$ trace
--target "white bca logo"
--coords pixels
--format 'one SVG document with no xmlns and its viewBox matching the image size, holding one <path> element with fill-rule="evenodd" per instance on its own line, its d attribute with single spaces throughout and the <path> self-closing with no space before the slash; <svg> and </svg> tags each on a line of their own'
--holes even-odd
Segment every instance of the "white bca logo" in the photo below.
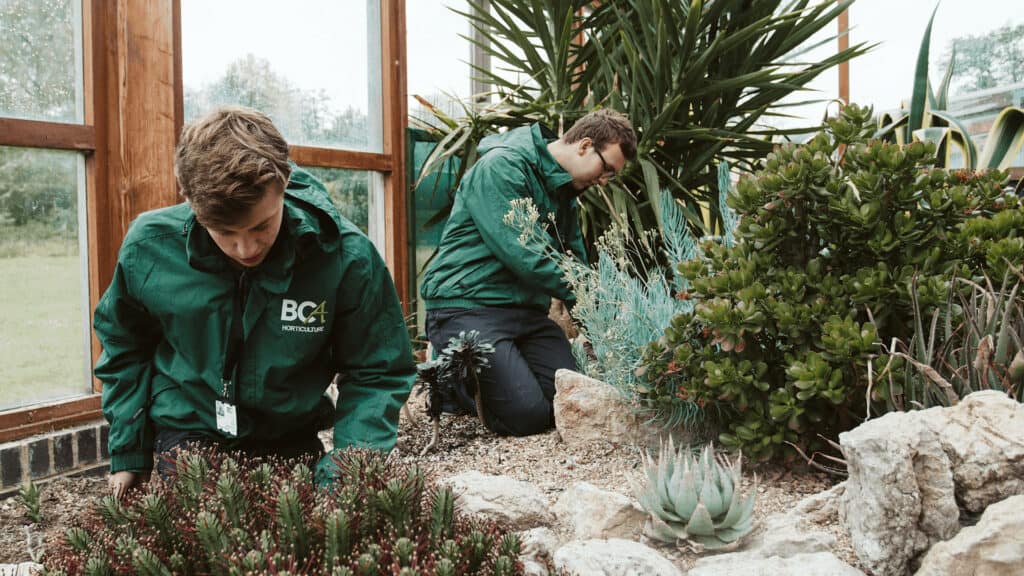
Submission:
<svg viewBox="0 0 1024 576">
<path fill-rule="evenodd" d="M 318 304 L 311 301 L 305 301 L 299 304 L 296 300 L 284 299 L 282 301 L 281 318 L 282 322 L 298 320 L 305 324 L 312 324 L 319 316 L 319 322 L 322 324 L 326 323 L 327 310 L 326 309 L 326 300 Z"/>
</svg>

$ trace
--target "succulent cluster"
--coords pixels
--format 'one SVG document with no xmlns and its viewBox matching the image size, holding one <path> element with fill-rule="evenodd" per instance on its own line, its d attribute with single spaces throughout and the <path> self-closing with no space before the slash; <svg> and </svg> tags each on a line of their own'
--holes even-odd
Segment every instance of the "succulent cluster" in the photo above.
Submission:
<svg viewBox="0 0 1024 576">
<path fill-rule="evenodd" d="M 329 490 L 318 489 L 308 466 L 272 460 L 251 460 L 202 452 L 182 453 L 177 462 L 178 475 L 167 483 L 153 482 L 143 491 L 130 493 L 123 502 L 106 496 L 75 526 L 70 527 L 46 562 L 48 574 L 316 574 L 366 576 L 381 574 L 422 575 L 508 575 L 521 573 L 518 538 L 512 534 L 503 535 L 493 526 L 458 518 L 451 489 L 430 487 L 418 469 L 399 470 L 376 453 L 351 451 L 336 455 L 339 478 Z"/>
<path fill-rule="evenodd" d="M 479 375 L 482 370 L 489 367 L 489 357 L 494 351 L 493 344 L 482 339 L 477 330 L 462 331 L 456 336 L 449 339 L 448 346 L 438 353 L 437 358 L 421 363 L 417 366 L 418 392 L 427 392 L 426 411 L 433 421 L 432 439 L 421 452 L 424 453 L 436 446 L 438 441 L 440 416 L 446 403 L 454 404 L 460 395 L 473 398 L 477 414 L 482 424 L 486 425 L 479 383 Z"/>
<path fill-rule="evenodd" d="M 756 490 L 744 498 L 740 492 L 742 477 L 740 456 L 730 463 L 726 457 L 716 453 L 711 445 L 706 446 L 698 457 L 688 448 L 677 451 L 671 441 L 662 445 L 657 459 L 646 454 L 643 458 L 648 481 L 637 497 L 650 516 L 648 530 L 651 536 L 665 542 L 674 543 L 685 541 L 711 549 L 727 546 L 736 542 L 751 531 Z"/>
<path fill-rule="evenodd" d="M 700 257 L 678 266 L 690 285 L 679 297 L 693 302 L 693 311 L 678 314 L 646 351 L 642 371 L 647 381 L 643 401 L 666 412 L 677 403 L 695 402 L 722 416 L 720 443 L 757 459 L 770 458 L 788 441 L 810 450 L 821 444 L 818 434 L 831 438 L 867 417 L 865 406 L 873 413 L 912 406 L 919 396 L 912 388 L 934 386 L 918 373 L 908 377 L 903 359 L 890 357 L 881 345 L 913 338 L 920 318 L 945 305 L 955 278 L 974 279 L 1024 259 L 1022 233 L 1014 227 L 1024 216 L 1020 201 L 1003 190 L 1004 173 L 949 172 L 930 168 L 935 152 L 933 143 L 915 142 L 905 146 L 870 139 L 874 130 L 869 109 L 849 105 L 807 144 L 782 146 L 768 157 L 763 170 L 740 181 L 728 201 L 739 217 L 734 247 L 705 242 Z"/>
</svg>

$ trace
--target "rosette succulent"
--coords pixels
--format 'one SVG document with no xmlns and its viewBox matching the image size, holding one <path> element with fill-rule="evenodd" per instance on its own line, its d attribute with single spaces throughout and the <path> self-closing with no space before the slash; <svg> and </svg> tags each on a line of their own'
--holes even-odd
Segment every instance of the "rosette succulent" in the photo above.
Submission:
<svg viewBox="0 0 1024 576">
<path fill-rule="evenodd" d="M 740 495 L 741 476 L 741 456 L 730 462 L 724 455 L 716 455 L 711 445 L 706 446 L 698 457 L 688 448 L 677 451 L 670 438 L 668 444 L 662 444 L 657 460 L 648 454 L 643 459 L 648 481 L 637 497 L 650 516 L 647 531 L 649 535 L 664 542 L 675 543 L 682 541 L 700 544 L 707 548 L 723 547 L 736 542 L 751 531 L 756 489 L 744 497 Z"/>
</svg>

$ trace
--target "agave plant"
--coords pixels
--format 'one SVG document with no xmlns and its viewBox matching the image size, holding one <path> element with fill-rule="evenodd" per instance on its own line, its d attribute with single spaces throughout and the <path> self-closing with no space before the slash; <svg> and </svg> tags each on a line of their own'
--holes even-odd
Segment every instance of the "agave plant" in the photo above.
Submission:
<svg viewBox="0 0 1024 576">
<path fill-rule="evenodd" d="M 1018 152 L 1024 144 L 1024 108 L 1017 106 L 1008 106 L 999 113 L 989 130 L 984 147 L 979 154 L 965 123 L 947 110 L 949 89 L 956 59 L 955 49 L 942 79 L 934 91 L 928 74 L 932 26 L 939 6 L 936 4 L 922 39 L 916 62 L 912 96 L 909 108 L 883 112 L 877 119 L 879 128 L 876 136 L 903 144 L 916 140 L 934 142 L 937 147 L 936 164 L 942 167 L 948 167 L 955 149 L 960 152 L 966 169 L 1005 169 L 1011 166 Z"/>
<path fill-rule="evenodd" d="M 657 461 L 648 454 L 643 457 L 648 482 L 637 498 L 650 515 L 647 531 L 653 538 L 670 543 L 686 541 L 714 549 L 733 544 L 751 531 L 756 489 L 744 498 L 739 494 L 742 479 L 741 456 L 731 462 L 723 455 L 715 453 L 713 446 L 707 445 L 698 457 L 690 449 L 676 450 L 670 438 L 667 444 L 663 443 Z"/>
</svg>

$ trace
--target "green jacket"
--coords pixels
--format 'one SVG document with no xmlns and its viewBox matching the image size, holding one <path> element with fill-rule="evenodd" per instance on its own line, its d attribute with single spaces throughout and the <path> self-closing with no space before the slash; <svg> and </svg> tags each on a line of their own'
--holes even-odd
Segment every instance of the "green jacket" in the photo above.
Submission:
<svg viewBox="0 0 1024 576">
<path fill-rule="evenodd" d="M 195 431 L 218 438 L 214 402 L 223 397 L 221 380 L 240 286 L 249 285 L 241 322 L 243 339 L 232 389 L 238 411 L 238 439 L 275 438 L 313 426 L 317 414 L 323 414 L 325 390 L 335 373 L 341 373 L 334 429 L 335 448 L 354 446 L 390 450 L 396 442 L 398 416 L 416 376 L 406 324 L 389 272 L 370 241 L 334 208 L 321 182 L 295 166 L 285 196 L 283 220 L 278 238 L 263 264 L 246 272 L 245 282 L 185 204 L 143 213 L 130 227 L 122 246 L 111 284 L 97 305 L 93 326 L 103 349 L 94 374 L 103 382 L 102 407 L 110 426 L 111 471 L 152 469 L 153 427 Z M 331 473 L 329 454 L 317 469 L 321 480 Z"/>
<path fill-rule="evenodd" d="M 530 198 L 536 206 L 543 224 L 553 214 L 556 225 L 548 228 L 548 246 L 560 252 L 571 252 L 585 262 L 585 254 L 579 223 L 579 209 L 574 190 L 570 185 L 572 178 L 555 160 L 546 148 L 548 142 L 539 123 L 485 138 L 477 149 L 481 157 L 465 176 L 458 190 L 435 257 L 426 273 L 421 291 L 427 310 L 448 307 L 475 308 L 489 306 L 518 306 L 547 311 L 552 297 L 573 303 L 574 298 L 556 263 L 542 254 L 543 246 L 523 246 L 518 239 L 521 232 L 503 223 L 503 219 L 513 199 Z"/>
</svg>

